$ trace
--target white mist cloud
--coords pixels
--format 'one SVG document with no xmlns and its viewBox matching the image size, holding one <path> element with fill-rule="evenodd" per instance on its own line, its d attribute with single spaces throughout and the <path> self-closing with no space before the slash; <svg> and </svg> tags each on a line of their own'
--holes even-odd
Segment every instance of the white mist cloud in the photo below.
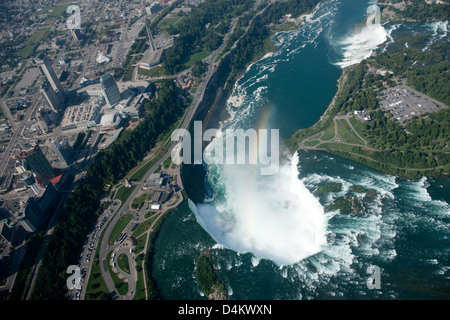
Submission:
<svg viewBox="0 0 450 320">
<path fill-rule="evenodd" d="M 377 47 L 388 39 L 388 33 L 382 25 L 378 24 L 379 25 L 372 25 L 369 29 L 367 26 L 363 27 L 360 31 L 353 34 L 344 39 L 337 44 L 343 52 L 343 59 L 336 64 L 342 68 L 344 68 L 356 64 L 369 57 Z"/>
<path fill-rule="evenodd" d="M 281 166 L 278 174 L 271 176 L 260 176 L 256 166 L 240 165 L 220 166 L 220 174 L 223 183 L 220 187 L 216 186 L 216 191 L 221 193 L 222 197 L 216 197 L 216 202 L 205 204 L 199 204 L 197 208 L 191 206 L 195 212 L 199 222 L 217 242 L 228 248 L 242 253 L 250 252 L 259 258 L 269 259 L 280 265 L 289 265 L 300 261 L 320 251 L 326 243 L 326 237 L 327 221 L 322 207 L 318 201 L 309 191 L 298 178 L 298 156 L 295 155 L 290 164 Z"/>
</svg>

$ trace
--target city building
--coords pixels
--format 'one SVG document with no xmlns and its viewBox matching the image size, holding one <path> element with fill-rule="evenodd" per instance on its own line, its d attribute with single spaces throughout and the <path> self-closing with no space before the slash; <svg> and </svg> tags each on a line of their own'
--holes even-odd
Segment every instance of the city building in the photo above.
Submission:
<svg viewBox="0 0 450 320">
<path fill-rule="evenodd" d="M 149 209 L 154 210 L 160 210 L 161 208 L 161 204 L 157 203 L 158 202 L 154 202 L 151 204 L 151 208 Z"/>
<path fill-rule="evenodd" d="M 71 29 L 71 34 L 74 40 L 77 42 L 81 41 L 84 37 L 84 35 L 82 34 L 80 29 Z"/>
<path fill-rule="evenodd" d="M 58 113 L 61 108 L 64 101 L 61 96 L 62 95 L 59 95 L 55 92 L 47 81 L 44 81 L 42 84 L 41 91 L 46 99 L 51 109 L 56 113 Z"/>
<path fill-rule="evenodd" d="M 41 91 L 44 95 L 49 105 L 55 113 L 59 112 L 62 108 L 64 104 L 65 98 L 64 90 L 48 58 L 45 56 L 42 60 L 38 60 L 37 64 L 41 72 L 46 79 L 42 85 Z"/>
<path fill-rule="evenodd" d="M 144 54 L 139 64 L 139 67 L 145 69 L 149 69 L 161 63 L 161 58 L 163 51 L 163 49 L 153 50 L 150 47 Z"/>
<path fill-rule="evenodd" d="M 156 2 L 152 2 L 148 8 L 147 11 L 149 14 L 154 14 L 162 10 L 163 8 L 163 7 L 160 3 L 155 1 Z"/>
<path fill-rule="evenodd" d="M 66 165 L 70 165 L 72 162 L 72 156 L 73 152 L 71 147 L 67 138 L 65 138 L 60 142 L 59 143 L 55 141 L 52 144 L 53 150 L 57 156 L 60 162 L 61 162 Z"/>
<path fill-rule="evenodd" d="M 4 220 L 0 221 L 0 235 L 5 241 L 11 245 L 14 234 L 14 230 L 10 224 L 8 224 L 8 220 L 6 219 L 2 219 Z"/>
<path fill-rule="evenodd" d="M 33 190 L 33 191 L 37 196 L 40 192 L 40 189 L 38 185 L 37 186 L 36 181 L 33 175 L 30 171 L 25 171 L 27 172 L 22 173 L 20 177 L 21 182 L 22 181 Z"/>
<path fill-rule="evenodd" d="M 43 185 L 45 182 L 55 178 L 56 176 L 54 171 L 49 162 L 37 144 L 32 150 L 22 152 L 18 157 L 23 161 L 23 167 L 27 170 L 32 171 L 38 184 Z"/>
<path fill-rule="evenodd" d="M 108 113 L 103 115 L 100 121 L 101 130 L 102 132 L 115 130 L 119 128 L 122 120 L 118 113 Z"/>
<path fill-rule="evenodd" d="M 105 64 L 111 61 L 111 59 L 103 54 L 103 52 L 99 52 L 99 54 L 96 59 L 96 62 L 100 64 Z"/>
<path fill-rule="evenodd" d="M 160 172 L 156 172 L 158 173 L 152 173 L 148 179 L 149 180 L 146 180 L 143 186 L 143 190 L 150 190 L 152 189 L 161 187 L 161 186 L 163 182 L 164 178 Z"/>
<path fill-rule="evenodd" d="M 112 107 L 113 107 L 118 104 L 121 100 L 121 96 L 119 90 L 115 81 L 112 75 L 111 74 L 107 74 L 100 79 L 101 88 L 106 101 Z"/>
<path fill-rule="evenodd" d="M 29 197 L 21 211 L 15 213 L 15 217 L 19 223 L 23 226 L 26 231 L 30 232 L 34 232 L 40 229 L 46 221 L 49 216 L 49 213 L 52 205 L 57 196 L 57 190 L 51 182 L 46 182 L 43 186 L 40 193 L 35 197 Z"/>
</svg>

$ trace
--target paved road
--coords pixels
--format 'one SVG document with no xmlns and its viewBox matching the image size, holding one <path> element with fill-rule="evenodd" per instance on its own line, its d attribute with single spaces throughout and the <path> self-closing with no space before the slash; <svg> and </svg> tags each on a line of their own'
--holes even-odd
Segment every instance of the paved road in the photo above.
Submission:
<svg viewBox="0 0 450 320">
<path fill-rule="evenodd" d="M 33 97 L 31 102 L 31 106 L 27 110 L 25 113 L 24 118 L 16 127 L 14 132 L 11 137 L 10 142 L 7 144 L 5 149 L 0 160 L 0 176 L 3 176 L 4 171 L 8 162 L 17 143 L 21 140 L 21 136 L 22 132 L 30 117 L 35 109 L 35 103 L 41 93 L 37 92 Z"/>
</svg>

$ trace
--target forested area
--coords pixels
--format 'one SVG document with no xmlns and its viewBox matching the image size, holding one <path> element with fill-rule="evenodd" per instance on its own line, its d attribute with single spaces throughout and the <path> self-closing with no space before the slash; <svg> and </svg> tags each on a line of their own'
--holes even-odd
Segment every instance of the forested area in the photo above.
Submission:
<svg viewBox="0 0 450 320">
<path fill-rule="evenodd" d="M 435 3 L 429 4 L 422 0 L 409 0 L 409 2 L 403 10 L 395 10 L 397 15 L 402 18 L 409 19 L 413 19 L 417 21 L 422 22 L 433 20 L 448 20 L 450 17 L 450 11 L 448 7 L 449 0 L 444 0 L 448 4 L 443 4 Z M 397 0 L 397 1 L 389 0 L 392 2 L 400 2 Z"/>
<path fill-rule="evenodd" d="M 125 176 L 128 171 L 137 165 L 137 164 L 155 144 L 160 134 L 164 134 L 183 112 L 186 107 L 175 84 L 169 80 L 165 80 L 162 84 L 158 91 L 158 99 L 148 102 L 145 106 L 147 114 L 142 122 L 132 131 L 126 131 L 108 148 L 99 152 L 94 163 L 88 169 L 87 175 L 93 178 L 100 176 L 104 184 L 114 184 Z"/>
<path fill-rule="evenodd" d="M 253 4 L 253 1 L 241 0 L 219 0 L 217 1 L 206 1 L 193 10 L 175 25 L 169 27 L 169 33 L 178 35 L 174 40 L 174 44 L 164 52 L 162 58 L 163 66 L 169 73 L 173 74 L 181 71 L 186 68 L 184 65 L 194 52 L 204 50 L 212 51 L 216 49 L 221 45 L 223 38 L 215 28 L 219 26 L 219 31 L 223 32 L 223 28 L 229 24 L 232 18 L 249 10 Z"/>
<path fill-rule="evenodd" d="M 407 84 L 419 91 L 424 93 L 450 106 L 450 44 L 445 42 L 427 45 L 430 39 L 426 35 L 414 34 L 397 40 L 387 48 L 387 51 L 376 56 L 374 60 L 376 66 L 380 66 L 392 71 L 396 77 L 402 78 L 406 78 Z"/>
<path fill-rule="evenodd" d="M 268 24 L 272 23 L 273 24 L 277 24 L 282 17 L 287 14 L 291 14 L 291 17 L 294 18 L 299 16 L 302 14 L 310 12 L 319 2 L 319 0 L 289 0 L 284 2 L 277 2 L 271 6 L 265 14 L 264 23 Z"/>
<path fill-rule="evenodd" d="M 449 172 L 450 156 L 444 152 L 449 151 L 450 129 L 448 125 L 450 122 L 450 109 L 444 109 L 437 112 L 429 114 L 427 118 L 416 118 L 409 123 L 406 127 L 407 133 L 400 125 L 384 116 L 380 110 L 372 114 L 373 121 L 366 123 L 364 127 L 365 136 L 369 141 L 371 145 L 384 151 L 383 152 L 375 153 L 374 158 L 384 163 L 389 163 L 397 167 L 410 168 L 431 168 L 439 166 L 443 166 Z"/>
<path fill-rule="evenodd" d="M 222 293 L 226 296 L 224 284 L 219 280 L 216 274 L 213 269 L 212 262 L 210 257 L 210 253 L 207 251 L 202 253 L 196 262 L 196 277 L 199 284 L 202 290 L 207 297 L 215 292 Z"/>
<path fill-rule="evenodd" d="M 97 154 L 94 161 L 87 169 L 86 177 L 79 181 L 75 189 L 69 196 L 63 207 L 52 235 L 46 246 L 41 266 L 37 276 L 35 289 L 32 295 L 32 299 L 44 300 L 49 299 L 64 299 L 67 292 L 66 281 L 67 277 L 66 270 L 68 266 L 77 263 L 82 245 L 85 240 L 86 236 L 101 212 L 100 203 L 101 196 L 105 194 L 104 185 L 115 183 L 124 177 L 146 154 L 155 144 L 159 136 L 165 133 L 184 111 L 186 107 L 178 89 L 172 81 L 168 80 L 162 82 L 158 92 L 158 98 L 145 104 L 147 114 L 142 122 L 132 131 L 125 131 L 111 146 Z"/>
<path fill-rule="evenodd" d="M 198 51 L 205 50 L 213 51 L 222 45 L 223 35 L 226 31 L 233 18 L 244 14 L 237 23 L 235 31 L 231 37 L 228 49 L 242 34 L 252 18 L 252 14 L 247 13 L 252 7 L 255 1 L 237 0 L 219 0 L 217 1 L 206 1 L 200 5 L 176 24 L 169 27 L 169 33 L 178 35 L 174 41 L 174 45 L 165 51 L 162 58 L 164 68 L 170 73 L 176 73 L 181 71 L 185 68 L 184 64 L 188 61 L 190 55 Z M 240 71 L 264 50 L 264 44 L 270 34 L 269 25 L 279 23 L 283 16 L 290 13 L 294 17 L 298 16 L 303 13 L 311 11 L 320 0 L 290 0 L 285 2 L 278 2 L 271 4 L 263 15 L 253 21 L 245 37 L 240 40 L 231 60 L 231 68 L 235 74 Z"/>
<path fill-rule="evenodd" d="M 247 33 L 239 41 L 235 49 L 230 53 L 231 57 L 230 63 L 231 73 L 230 81 L 233 81 L 238 74 L 244 70 L 249 63 L 262 57 L 265 53 L 265 42 L 271 34 L 270 31 L 269 25 L 279 23 L 281 18 L 285 15 L 291 13 L 293 18 L 310 11 L 316 6 L 319 1 L 317 0 L 291 0 L 284 2 L 277 2 L 269 6 L 267 10 L 260 16 L 256 17 L 248 28 Z M 248 24 L 249 20 L 243 21 Z"/>
</svg>

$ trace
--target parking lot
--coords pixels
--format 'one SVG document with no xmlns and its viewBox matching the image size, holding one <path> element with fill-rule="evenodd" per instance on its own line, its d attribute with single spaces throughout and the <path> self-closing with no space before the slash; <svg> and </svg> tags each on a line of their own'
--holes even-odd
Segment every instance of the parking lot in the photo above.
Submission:
<svg viewBox="0 0 450 320">
<path fill-rule="evenodd" d="M 423 116 L 429 113 L 448 107 L 443 104 L 431 98 L 408 87 L 401 85 L 382 91 L 379 97 L 379 103 L 381 108 L 385 111 L 389 111 L 394 119 L 401 125 L 405 124 L 415 116 Z"/>
</svg>

